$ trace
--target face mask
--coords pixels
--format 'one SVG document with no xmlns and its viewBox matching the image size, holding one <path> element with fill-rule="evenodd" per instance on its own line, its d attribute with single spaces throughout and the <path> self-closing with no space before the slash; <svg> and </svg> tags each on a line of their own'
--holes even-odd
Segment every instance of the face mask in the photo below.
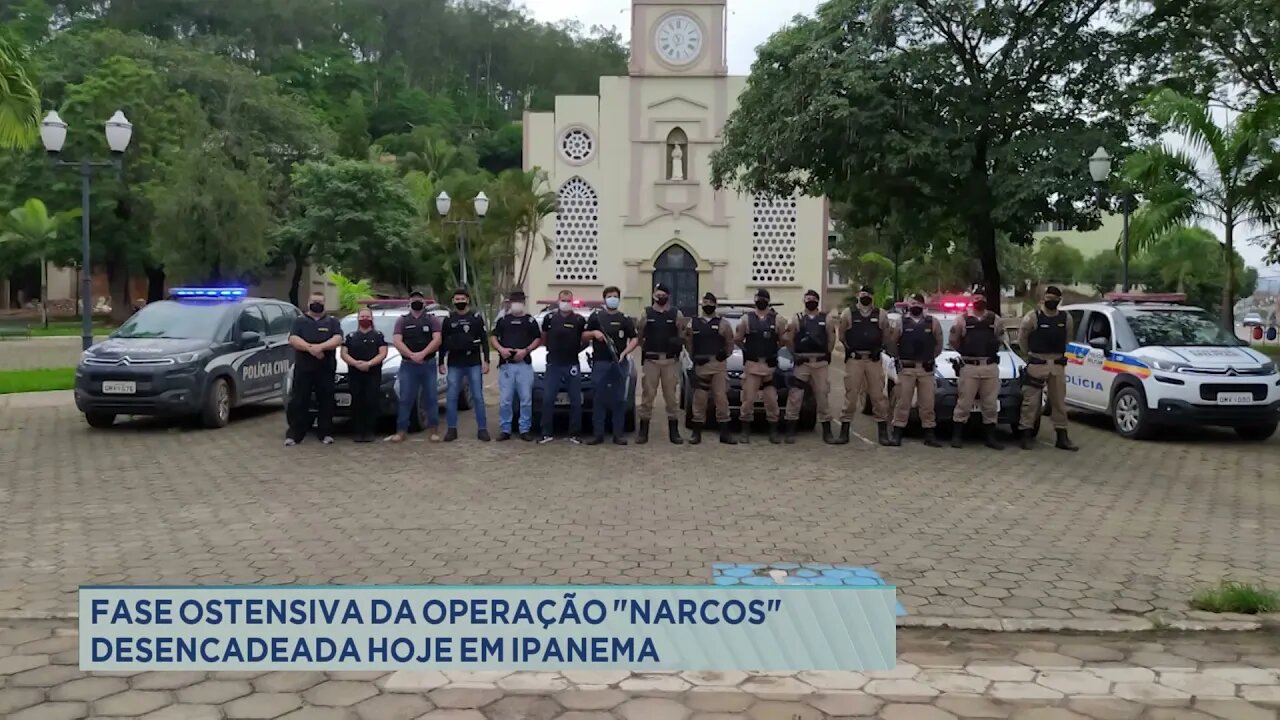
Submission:
<svg viewBox="0 0 1280 720">
<path fill-rule="evenodd" d="M 768 308 L 769 304 L 769 299 L 759 298 L 755 300 L 755 307 L 759 310 L 764 310 Z"/>
<path fill-rule="evenodd" d="M 369 319 L 360 319 L 358 322 L 360 328 L 367 330 L 373 326 L 373 321 Z"/>
<path fill-rule="evenodd" d="M 620 305 L 620 298 L 612 296 L 605 298 L 605 304 L 608 309 L 612 310 L 616 310 Z"/>
<path fill-rule="evenodd" d="M 1044 303 L 1045 308 L 1049 310 L 1056 310 L 1060 304 L 1060 300 L 1045 300 Z"/>
<path fill-rule="evenodd" d="M 920 317 L 923 313 L 923 307 L 917 306 L 913 306 L 909 308 L 910 314 L 915 317 Z"/>
<path fill-rule="evenodd" d="M 410 303 L 410 307 L 413 311 L 418 312 L 422 311 L 424 307 L 424 303 L 421 301 L 414 301 Z"/>
<path fill-rule="evenodd" d="M 708 315 L 714 315 L 716 310 L 717 306 L 713 305 L 703 305 L 702 308 L 703 312 Z"/>
<path fill-rule="evenodd" d="M 978 313 L 984 313 L 987 309 L 987 304 L 984 300 L 980 300 L 973 303 L 974 310 Z"/>
<path fill-rule="evenodd" d="M 466 309 L 469 303 L 465 302 L 455 302 L 454 307 L 460 312 Z"/>
<path fill-rule="evenodd" d="M 325 307 L 323 303 L 315 302 L 309 304 L 309 309 L 311 313 L 316 314 L 320 314 L 324 312 Z"/>
<path fill-rule="evenodd" d="M 668 297 L 664 296 L 654 296 L 653 300 L 656 305 L 661 306 L 665 306 L 668 301 Z"/>
<path fill-rule="evenodd" d="M 811 300 L 809 301 L 805 301 L 804 305 L 807 310 L 812 311 L 817 310 L 819 305 L 818 301 Z"/>
<path fill-rule="evenodd" d="M 563 313 L 571 312 L 572 307 L 571 303 L 567 301 L 560 301 L 558 305 L 559 311 Z"/>
<path fill-rule="evenodd" d="M 522 303 L 511 303 L 510 308 L 512 314 L 519 315 L 523 315 L 525 311 L 525 305 Z"/>
<path fill-rule="evenodd" d="M 869 296 L 859 296 L 859 304 L 865 306 L 869 306 L 873 303 L 873 298 Z"/>
</svg>

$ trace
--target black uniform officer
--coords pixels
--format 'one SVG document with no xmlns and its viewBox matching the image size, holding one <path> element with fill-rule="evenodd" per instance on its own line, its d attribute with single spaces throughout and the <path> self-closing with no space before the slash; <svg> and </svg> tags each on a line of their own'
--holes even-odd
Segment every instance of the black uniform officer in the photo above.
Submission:
<svg viewBox="0 0 1280 720">
<path fill-rule="evenodd" d="M 440 354 L 440 372 L 448 376 L 446 404 L 447 431 L 443 441 L 452 442 L 458 438 L 458 404 L 463 385 L 466 384 L 470 392 L 478 429 L 477 438 L 484 442 L 490 441 L 483 390 L 483 376 L 489 373 L 490 348 L 486 341 L 487 333 L 483 320 L 476 312 L 469 310 L 471 300 L 470 291 L 461 287 L 453 295 L 454 309 L 441 325 L 442 347 Z"/>
<path fill-rule="evenodd" d="M 295 350 L 291 397 L 288 412 L 288 428 L 285 445 L 292 446 L 302 441 L 314 422 L 310 410 L 313 393 L 318 407 L 318 432 L 324 444 L 333 444 L 332 425 L 334 410 L 334 389 L 336 366 L 336 349 L 341 345 L 343 338 L 338 320 L 326 314 L 324 293 L 312 293 L 309 299 L 307 312 L 296 319 L 289 338 L 290 344 Z"/>
<path fill-rule="evenodd" d="M 347 335 L 341 352 L 348 369 L 347 377 L 351 396 L 351 429 L 356 442 L 366 443 L 374 441 L 374 430 L 379 412 L 379 398 L 382 375 L 381 368 L 388 352 L 386 339 L 382 333 L 374 327 L 372 312 L 367 308 L 359 310 L 357 320 L 357 329 Z"/>
</svg>

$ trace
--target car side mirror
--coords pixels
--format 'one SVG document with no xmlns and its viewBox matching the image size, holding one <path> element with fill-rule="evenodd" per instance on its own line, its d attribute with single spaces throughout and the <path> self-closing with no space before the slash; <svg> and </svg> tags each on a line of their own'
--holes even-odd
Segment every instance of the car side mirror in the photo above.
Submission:
<svg viewBox="0 0 1280 720">
<path fill-rule="evenodd" d="M 1104 337 L 1097 337 L 1089 339 L 1089 345 L 1094 348 L 1102 350 L 1107 350 L 1109 346 L 1109 341 Z"/>
<path fill-rule="evenodd" d="M 240 338 L 240 345 L 243 347 L 253 347 L 262 343 L 262 336 L 260 333 L 251 331 L 246 331 L 241 333 Z"/>
</svg>

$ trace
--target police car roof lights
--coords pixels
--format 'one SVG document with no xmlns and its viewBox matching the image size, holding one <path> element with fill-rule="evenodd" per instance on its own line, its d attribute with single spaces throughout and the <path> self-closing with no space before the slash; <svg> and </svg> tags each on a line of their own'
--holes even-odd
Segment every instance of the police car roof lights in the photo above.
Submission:
<svg viewBox="0 0 1280 720">
<path fill-rule="evenodd" d="M 579 298 L 576 298 L 570 302 L 573 307 L 582 307 L 586 306 L 591 307 L 604 305 L 603 300 L 595 300 L 585 301 Z M 551 305 L 558 306 L 558 300 L 542 300 L 537 302 L 540 305 Z"/>
<path fill-rule="evenodd" d="M 1104 294 L 1104 300 L 1113 303 L 1146 303 L 1183 304 L 1186 300 L 1186 293 L 1173 293 L 1113 292 Z"/>
<path fill-rule="evenodd" d="M 170 297 L 174 299 L 237 299 L 247 297 L 247 289 L 242 287 L 226 288 L 211 287 L 207 288 L 195 287 L 185 287 L 170 289 Z"/>
</svg>

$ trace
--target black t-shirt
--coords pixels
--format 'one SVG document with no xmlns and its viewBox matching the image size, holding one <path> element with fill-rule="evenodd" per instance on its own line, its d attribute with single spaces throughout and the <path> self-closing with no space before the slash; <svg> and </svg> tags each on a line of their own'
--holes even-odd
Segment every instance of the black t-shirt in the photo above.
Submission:
<svg viewBox="0 0 1280 720">
<path fill-rule="evenodd" d="M 513 350 L 520 350 L 526 348 L 541 337 L 541 331 L 535 318 L 526 314 L 518 316 L 508 314 L 499 319 L 496 323 L 492 334 L 501 346 Z M 523 362 L 527 364 L 531 363 L 531 356 L 527 355 Z M 500 364 L 506 364 L 515 360 L 500 359 Z"/>
<path fill-rule="evenodd" d="M 350 356 L 355 360 L 366 361 L 374 359 L 382 347 L 387 344 L 384 335 L 379 331 L 374 329 L 367 332 L 357 330 L 350 333 L 345 337 L 344 344 Z M 350 367 L 349 372 L 363 372 Z M 371 368 L 370 373 L 377 370 Z"/>
<path fill-rule="evenodd" d="M 586 327 L 586 331 L 601 331 L 612 342 L 615 355 L 620 356 L 625 349 L 630 339 L 635 338 L 637 334 L 633 320 L 621 312 L 598 311 L 589 318 Z M 592 340 L 593 359 L 609 361 L 613 358 L 605 344 L 597 340 Z"/>
<path fill-rule="evenodd" d="M 297 336 L 306 342 L 313 344 L 321 344 L 335 337 L 342 337 L 340 323 L 336 318 L 327 315 L 315 320 L 310 315 L 304 314 L 295 319 L 290 336 Z M 336 348 L 325 352 L 321 360 L 304 351 L 295 351 L 295 367 L 304 370 L 326 370 L 332 372 L 336 367 Z"/>
<path fill-rule="evenodd" d="M 542 331 L 546 336 L 546 341 L 548 364 L 576 366 L 578 362 L 578 356 L 582 348 L 582 336 L 586 328 L 586 319 L 575 312 L 567 315 L 558 311 L 553 311 L 545 316 L 542 326 Z"/>
</svg>

